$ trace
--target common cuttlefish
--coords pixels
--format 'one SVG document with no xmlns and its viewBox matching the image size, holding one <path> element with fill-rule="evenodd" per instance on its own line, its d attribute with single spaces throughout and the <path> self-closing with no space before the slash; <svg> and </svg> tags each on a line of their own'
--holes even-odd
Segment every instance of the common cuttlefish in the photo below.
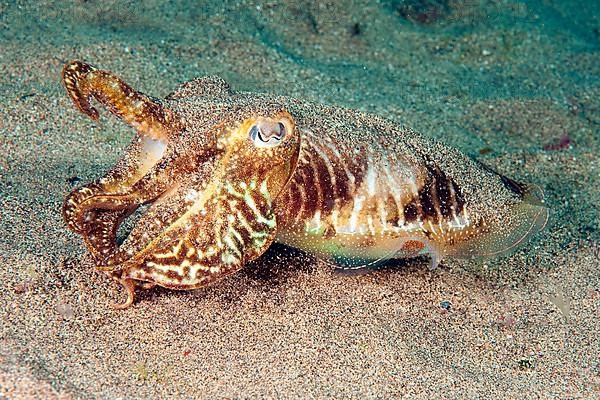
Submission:
<svg viewBox="0 0 600 400">
<path fill-rule="evenodd" d="M 279 96 L 234 91 L 222 78 L 211 76 L 186 82 L 162 101 L 142 94 L 115 75 L 80 61 L 72 61 L 63 68 L 63 82 L 76 107 L 95 121 L 100 115 L 91 103 L 92 97 L 138 131 L 124 155 L 105 176 L 68 194 L 62 212 L 69 229 L 82 236 L 97 268 L 119 282 L 127 291 L 127 301 L 114 307 L 125 308 L 133 303 L 136 288 L 150 288 L 157 285 L 173 289 L 193 289 L 207 285 L 241 269 L 246 264 L 261 256 L 275 241 L 327 259 L 342 269 L 364 268 L 392 258 L 430 255 L 433 268 L 444 258 L 469 258 L 501 255 L 512 251 L 545 226 L 548 214 L 539 188 L 518 183 L 471 159 L 456 150 L 384 118 L 357 111 Z M 117 239 L 118 227 L 142 205 L 149 205 L 121 244 Z"/>
</svg>

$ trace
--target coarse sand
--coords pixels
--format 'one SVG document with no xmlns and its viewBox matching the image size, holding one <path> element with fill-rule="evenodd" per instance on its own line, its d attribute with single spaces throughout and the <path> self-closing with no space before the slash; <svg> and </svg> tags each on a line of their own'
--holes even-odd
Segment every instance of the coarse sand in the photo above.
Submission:
<svg viewBox="0 0 600 400">
<path fill-rule="evenodd" d="M 600 71 L 599 7 L 595 2 L 486 0 L 471 2 L 448 1 L 240 2 L 197 2 L 63 1 L 0 3 L 0 399 L 271 398 L 330 398 L 501 399 L 526 398 L 587 399 L 600 397 L 599 179 Z M 133 307 L 120 312 L 108 305 L 125 297 L 120 287 L 94 270 L 80 237 L 68 232 L 61 215 L 62 200 L 69 191 L 102 175 L 118 158 L 134 133 L 104 110 L 96 123 L 76 111 L 60 83 L 61 65 L 75 57 L 115 72 L 137 89 L 161 98 L 185 80 L 209 74 L 221 74 L 235 89 L 271 92 L 356 108 L 396 120 L 456 147 L 516 180 L 536 183 L 544 190 L 552 218 L 547 229 L 526 247 L 509 257 L 484 262 L 445 260 L 436 270 L 428 270 L 428 259 L 397 260 L 378 270 L 346 275 L 301 252 L 275 244 L 264 256 L 235 275 L 208 288 L 185 292 L 156 289 L 140 292 Z"/>
</svg>

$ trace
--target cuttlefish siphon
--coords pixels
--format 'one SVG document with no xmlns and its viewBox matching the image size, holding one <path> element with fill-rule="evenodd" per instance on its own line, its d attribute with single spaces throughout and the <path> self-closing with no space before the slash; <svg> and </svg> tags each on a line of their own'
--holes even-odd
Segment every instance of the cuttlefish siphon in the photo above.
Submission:
<svg viewBox="0 0 600 400">
<path fill-rule="evenodd" d="M 63 68 L 63 82 L 76 107 L 94 120 L 100 116 L 90 102 L 94 98 L 138 132 L 122 157 L 105 176 L 68 194 L 62 212 L 69 229 L 82 236 L 96 266 L 127 288 L 127 301 L 114 307 L 125 308 L 133 303 L 136 288 L 149 288 L 157 285 L 174 289 L 192 289 L 202 287 L 242 268 L 247 263 L 261 256 L 274 241 L 326 258 L 342 269 L 364 268 L 392 258 L 430 255 L 433 268 L 444 258 L 474 258 L 507 254 L 545 226 L 548 214 L 540 191 L 533 186 L 520 184 L 471 159 L 456 150 L 391 121 L 354 110 L 323 105 L 281 96 L 234 91 L 219 77 L 206 77 L 186 82 L 162 101 L 138 92 L 114 74 L 74 60 Z M 149 206 L 120 244 L 116 233 L 122 222 L 143 205 Z"/>
</svg>

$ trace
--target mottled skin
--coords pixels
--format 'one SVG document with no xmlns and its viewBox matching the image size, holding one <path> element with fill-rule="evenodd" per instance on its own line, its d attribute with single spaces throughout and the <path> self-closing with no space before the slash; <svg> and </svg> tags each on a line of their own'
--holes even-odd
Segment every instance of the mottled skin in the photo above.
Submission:
<svg viewBox="0 0 600 400">
<path fill-rule="evenodd" d="M 234 92 L 221 78 L 209 77 L 187 82 L 162 101 L 137 92 L 115 75 L 75 60 L 62 70 L 66 89 L 77 107 L 94 120 L 99 114 L 89 101 L 94 98 L 136 129 L 138 133 L 119 162 L 104 177 L 69 194 L 62 212 L 70 230 L 82 235 L 98 267 L 127 288 L 128 301 L 115 307 L 124 308 L 133 304 L 135 287 L 148 288 L 157 285 L 177 289 L 199 288 L 236 271 L 265 252 L 275 240 L 327 258 L 343 268 L 358 268 L 393 257 L 408 257 L 429 253 L 434 267 L 442 257 L 492 256 L 509 252 L 546 224 L 547 214 L 540 194 L 503 176 L 451 149 L 387 120 L 360 112 L 269 95 Z M 122 244 L 117 244 L 116 232 L 121 222 L 143 204 L 151 204 Z"/>
</svg>

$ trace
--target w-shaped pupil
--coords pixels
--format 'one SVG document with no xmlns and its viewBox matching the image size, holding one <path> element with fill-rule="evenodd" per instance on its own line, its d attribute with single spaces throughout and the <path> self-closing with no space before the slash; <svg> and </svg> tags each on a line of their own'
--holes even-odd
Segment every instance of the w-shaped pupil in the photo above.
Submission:
<svg viewBox="0 0 600 400">
<path fill-rule="evenodd" d="M 277 145 L 286 133 L 286 129 L 284 124 L 280 122 L 276 123 L 263 123 L 265 122 L 253 125 L 250 131 L 250 138 L 255 142 L 258 140 L 264 144 Z"/>
</svg>

